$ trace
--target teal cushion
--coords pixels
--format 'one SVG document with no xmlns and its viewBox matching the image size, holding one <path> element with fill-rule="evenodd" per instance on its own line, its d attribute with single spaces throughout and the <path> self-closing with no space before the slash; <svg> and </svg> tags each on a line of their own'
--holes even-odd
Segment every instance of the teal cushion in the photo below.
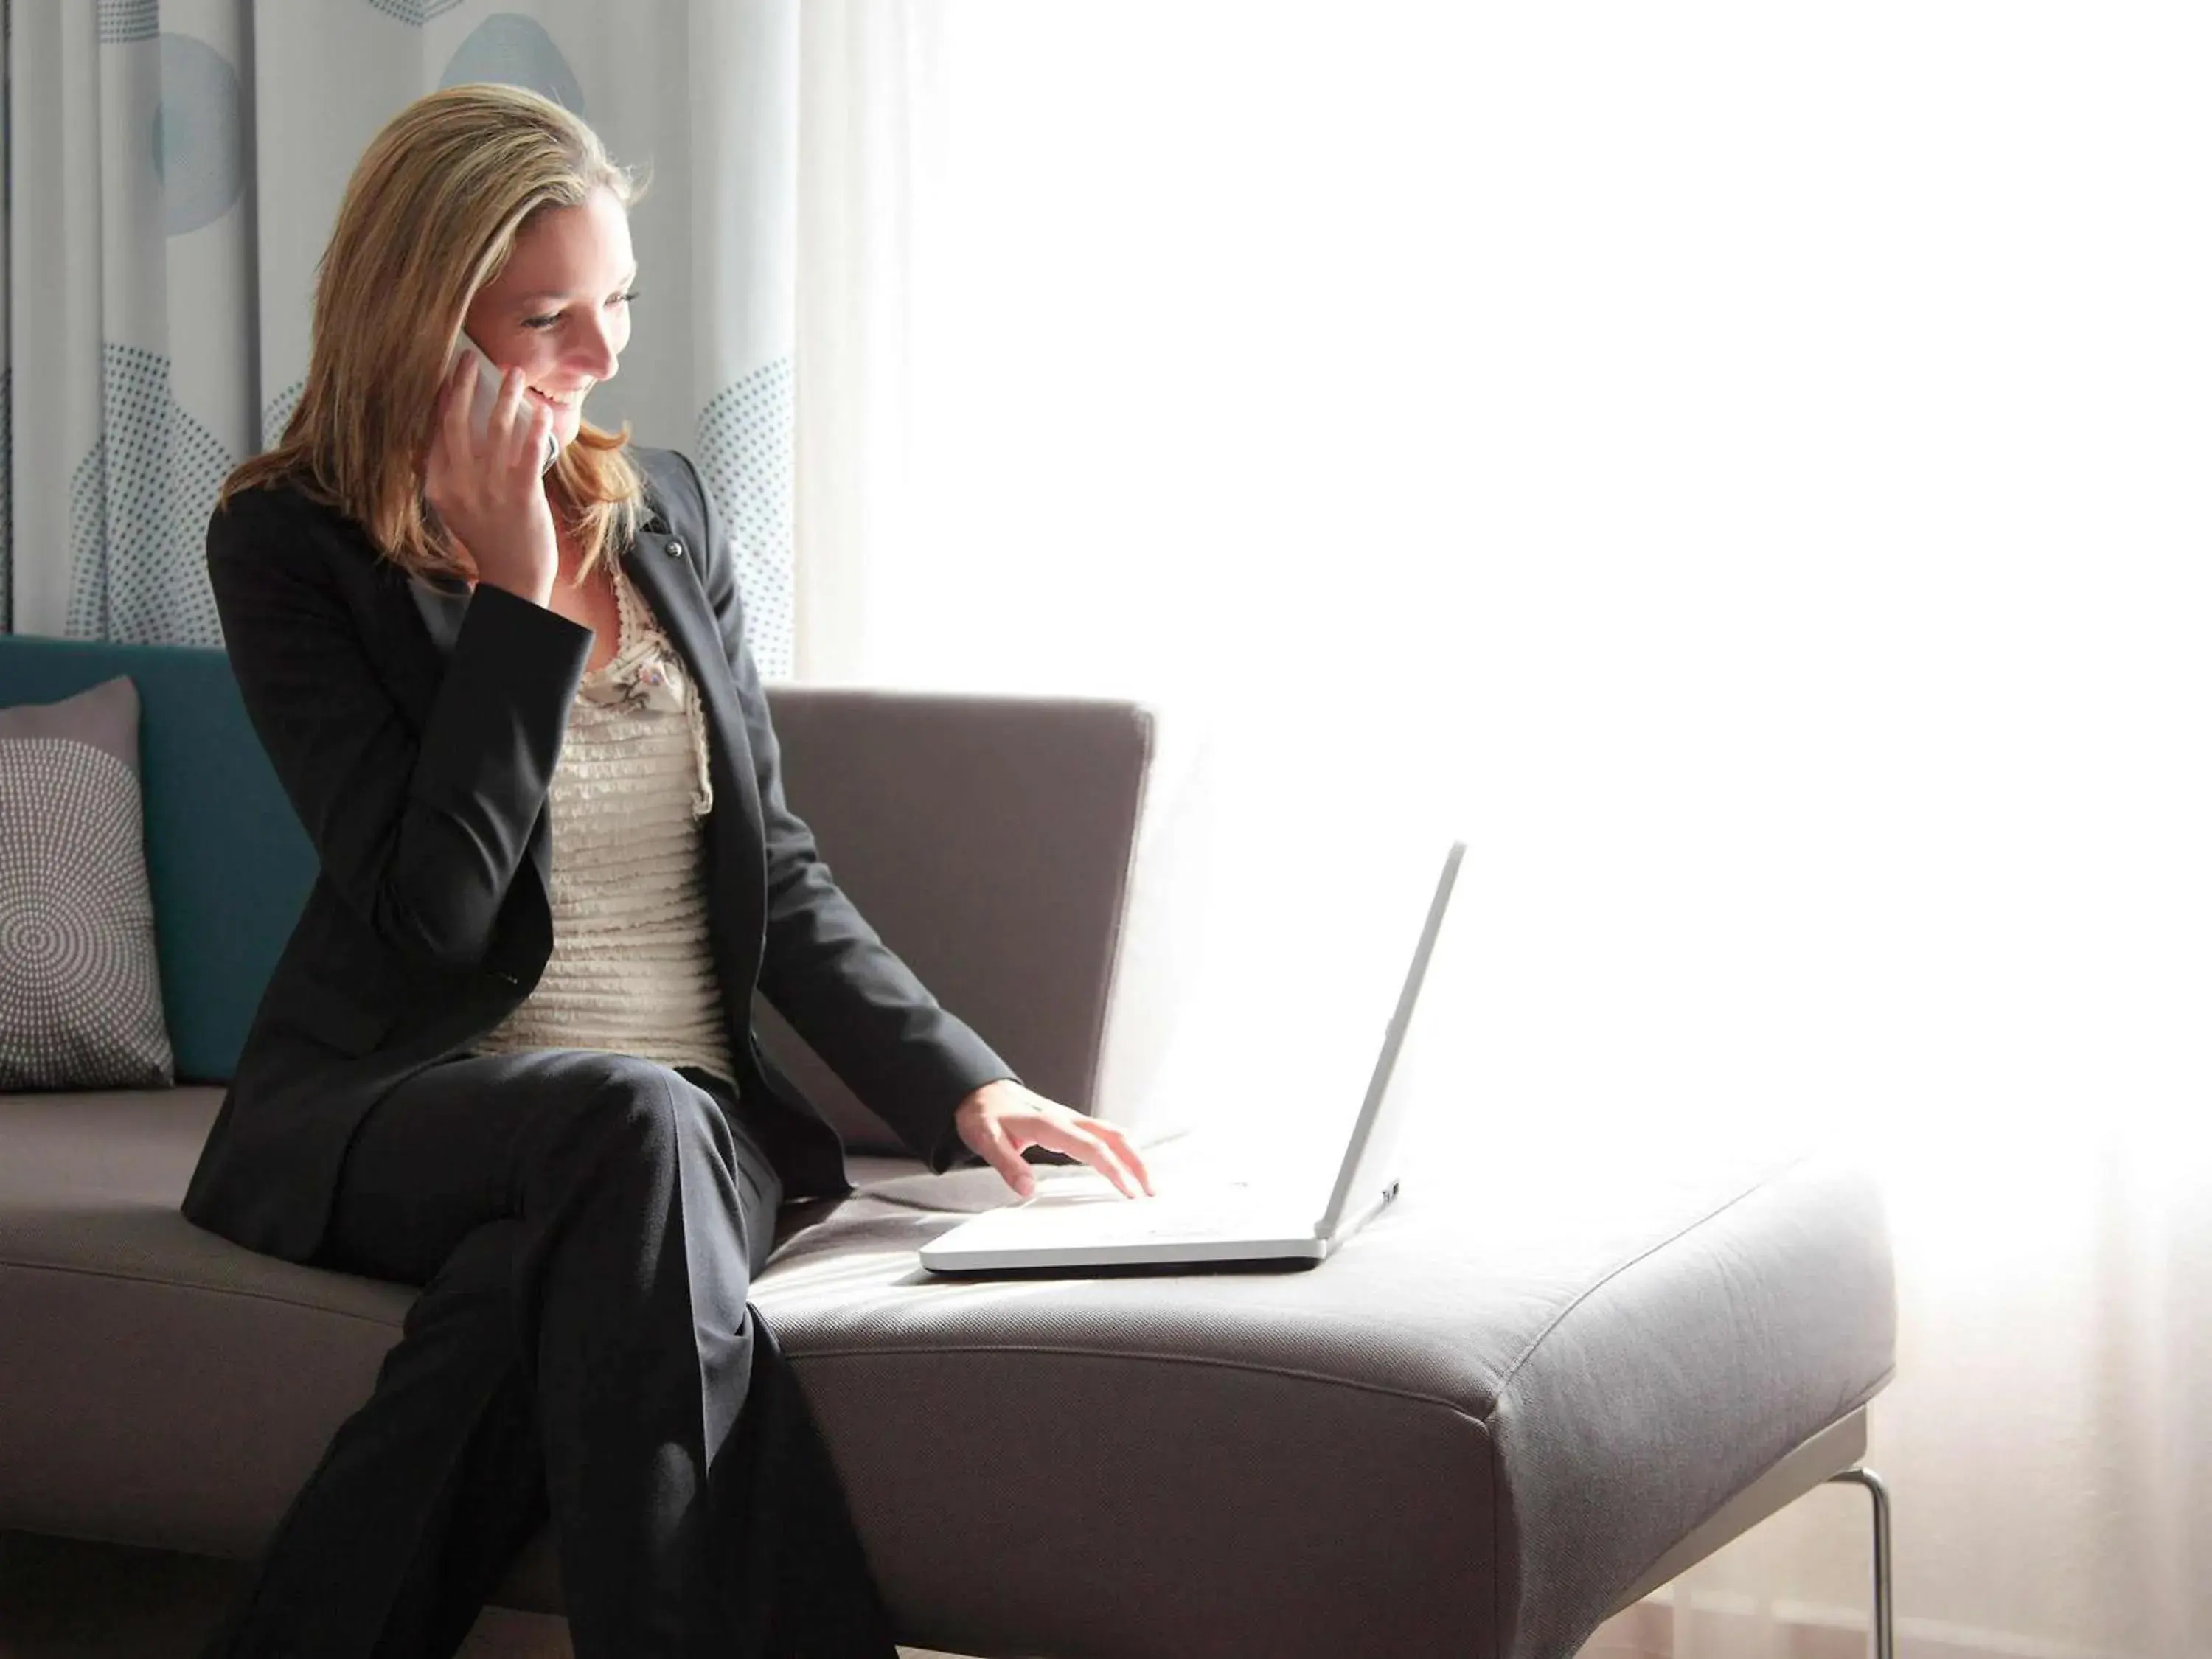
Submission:
<svg viewBox="0 0 2212 1659">
<path fill-rule="evenodd" d="M 163 1000 L 179 1080 L 212 1082 L 229 1078 L 264 988 L 301 908 L 315 872 L 315 859 L 248 721 L 223 652 L 208 648 L 125 645 L 0 635 L 0 706 L 58 701 L 120 674 L 133 679 L 141 700 L 140 741 L 148 860 Z"/>
</svg>

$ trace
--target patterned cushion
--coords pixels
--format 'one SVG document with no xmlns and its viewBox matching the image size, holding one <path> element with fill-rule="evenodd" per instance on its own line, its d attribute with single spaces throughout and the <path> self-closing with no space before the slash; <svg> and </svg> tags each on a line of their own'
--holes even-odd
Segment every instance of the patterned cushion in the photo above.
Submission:
<svg viewBox="0 0 2212 1659">
<path fill-rule="evenodd" d="M 138 696 L 131 680 L 119 677 L 58 703 L 0 709 L 0 1090 L 165 1085 L 173 1081 L 173 1057 L 162 1008 L 143 843 L 138 759 Z"/>
</svg>

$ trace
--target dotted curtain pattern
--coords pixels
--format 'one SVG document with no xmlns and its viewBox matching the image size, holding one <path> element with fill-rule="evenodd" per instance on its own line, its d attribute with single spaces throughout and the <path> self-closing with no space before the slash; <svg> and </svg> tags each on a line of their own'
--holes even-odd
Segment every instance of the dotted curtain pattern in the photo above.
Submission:
<svg viewBox="0 0 2212 1659">
<path fill-rule="evenodd" d="M 158 0 L 100 0 L 97 9 L 99 35 L 102 44 L 152 39 L 160 33 Z"/>
<path fill-rule="evenodd" d="M 706 483 L 721 505 L 738 556 L 738 580 L 746 610 L 749 642 L 764 673 L 787 674 L 794 652 L 793 489 L 793 406 L 792 364 L 787 357 L 765 366 L 711 401 L 702 417 L 697 459 Z"/>
<path fill-rule="evenodd" d="M 176 554 L 198 544 L 222 477 L 234 463 L 233 453 L 169 395 L 170 364 L 158 354 L 110 345 L 104 350 L 103 434 L 71 481 L 71 586 L 66 632 L 72 636 L 143 642 L 220 643 L 220 629 L 211 594 L 198 562 Z"/>
<path fill-rule="evenodd" d="M 792 670 L 792 349 L 795 252 L 799 0 L 107 0 L 63 6 L 0 0 L 6 19 L 0 126 L 9 193 L 0 219 L 0 626 L 24 632 L 214 645 L 221 633 L 202 563 L 205 526 L 223 476 L 282 435 L 306 383 L 314 272 L 354 162 L 385 121 L 423 92 L 477 80 L 528 86 L 574 110 L 651 185 L 631 217 L 641 293 L 619 374 L 594 391 L 586 419 L 692 455 L 730 528 L 760 670 L 779 678 Z"/>
</svg>

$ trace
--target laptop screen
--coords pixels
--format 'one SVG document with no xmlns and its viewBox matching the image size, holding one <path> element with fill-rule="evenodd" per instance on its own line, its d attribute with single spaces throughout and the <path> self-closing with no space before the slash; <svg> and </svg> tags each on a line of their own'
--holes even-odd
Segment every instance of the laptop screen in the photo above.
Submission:
<svg viewBox="0 0 2212 1659">
<path fill-rule="evenodd" d="M 1328 1203 L 1319 1225 L 1322 1237 L 1333 1237 L 1349 1214 L 1354 1224 L 1364 1219 L 1395 1188 L 1397 1176 L 1395 1160 L 1405 1118 L 1406 1092 L 1390 1086 L 1465 851 L 1465 842 L 1454 841 L 1444 858 L 1369 1085 Z"/>
</svg>

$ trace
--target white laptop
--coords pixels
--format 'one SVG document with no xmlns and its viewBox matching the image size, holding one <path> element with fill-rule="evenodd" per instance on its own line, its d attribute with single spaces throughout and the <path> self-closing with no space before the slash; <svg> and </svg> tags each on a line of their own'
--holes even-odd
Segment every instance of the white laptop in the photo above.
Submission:
<svg viewBox="0 0 2212 1659">
<path fill-rule="evenodd" d="M 1159 1195 L 1127 1200 L 1091 1170 L 1043 1176 L 1034 1198 L 981 1213 L 921 1248 L 922 1266 L 940 1273 L 1048 1271 L 1079 1273 L 1097 1268 L 1163 1267 L 1213 1262 L 1318 1263 L 1394 1198 L 1399 1190 L 1398 1147 L 1406 1115 L 1407 1091 L 1390 1085 L 1462 860 L 1465 844 L 1455 842 L 1444 858 L 1360 1106 L 1352 1122 L 1324 1207 L 1319 1207 L 1319 1184 L 1264 1178 L 1163 1182 L 1161 1161 L 1148 1158 Z"/>
</svg>

